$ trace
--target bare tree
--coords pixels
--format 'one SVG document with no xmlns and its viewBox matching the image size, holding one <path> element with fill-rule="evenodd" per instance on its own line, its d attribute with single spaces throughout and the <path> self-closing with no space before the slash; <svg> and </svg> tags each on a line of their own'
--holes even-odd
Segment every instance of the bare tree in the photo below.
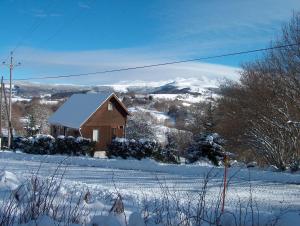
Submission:
<svg viewBox="0 0 300 226">
<path fill-rule="evenodd" d="M 218 101 L 218 110 L 222 120 L 218 126 L 219 132 L 229 140 L 232 148 L 238 149 L 242 147 L 246 150 L 252 150 L 263 162 L 275 165 L 281 169 L 288 167 L 298 167 L 300 160 L 300 101 L 300 49 L 298 44 L 284 48 L 271 50 L 264 55 L 261 59 L 244 65 L 240 81 L 236 83 L 232 82 L 228 82 L 222 86 L 222 93 L 223 97 Z M 289 24 L 283 27 L 282 35 L 271 46 L 286 45 L 300 43 L 300 13 L 294 14 Z"/>
<path fill-rule="evenodd" d="M 48 119 L 52 112 L 52 107 L 46 104 L 42 104 L 40 101 L 40 98 L 33 98 L 27 107 L 27 117 L 34 120 L 34 121 L 36 125 L 33 125 L 37 128 L 39 128 L 39 132 L 42 133 L 46 134 L 49 133 L 49 128 Z"/>
<path fill-rule="evenodd" d="M 154 120 L 152 116 L 146 112 L 140 111 L 135 111 L 129 119 L 126 128 L 126 137 L 129 139 L 133 139 L 137 140 L 142 139 L 156 139 L 155 132 L 152 126 L 151 125 L 151 121 L 153 121 Z"/>
</svg>

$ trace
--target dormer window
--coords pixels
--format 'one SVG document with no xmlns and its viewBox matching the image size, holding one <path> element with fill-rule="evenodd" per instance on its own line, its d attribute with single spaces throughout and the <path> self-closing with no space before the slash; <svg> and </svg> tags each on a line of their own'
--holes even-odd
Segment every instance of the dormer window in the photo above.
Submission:
<svg viewBox="0 0 300 226">
<path fill-rule="evenodd" d="M 113 109 L 113 105 L 110 101 L 108 104 L 108 111 L 112 111 Z"/>
</svg>

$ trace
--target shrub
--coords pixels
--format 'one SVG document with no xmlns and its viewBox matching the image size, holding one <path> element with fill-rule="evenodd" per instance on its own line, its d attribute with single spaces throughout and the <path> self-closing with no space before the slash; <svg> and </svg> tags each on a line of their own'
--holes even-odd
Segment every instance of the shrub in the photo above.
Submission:
<svg viewBox="0 0 300 226">
<path fill-rule="evenodd" d="M 13 149 L 16 150 L 16 149 L 25 150 L 26 147 L 30 145 L 30 142 L 28 138 L 24 137 L 15 137 L 14 140 L 13 145 Z M 5 144 L 7 144 L 7 139 L 5 139 Z"/>
<path fill-rule="evenodd" d="M 87 155 L 93 157 L 96 149 L 95 148 L 96 142 L 92 141 L 89 139 L 81 137 L 77 137 L 75 141 L 77 144 L 78 149 L 76 149 L 77 151 L 77 155 Z"/>
<path fill-rule="evenodd" d="M 204 157 L 204 158 L 208 158 L 214 165 L 219 165 L 219 161 L 225 156 L 225 150 L 222 145 L 224 144 L 224 140 L 217 134 L 215 133 L 211 133 L 213 134 L 203 134 L 195 135 L 193 139 L 193 142 L 189 148 L 188 148 L 186 157 L 188 161 L 192 163 L 197 161 Z"/>
<path fill-rule="evenodd" d="M 83 138 L 81 137 L 75 138 L 71 136 L 66 137 L 64 136 L 60 136 L 55 139 L 51 136 L 47 135 L 38 135 L 36 136 L 27 138 L 23 137 L 16 137 L 14 140 L 14 144 L 13 148 L 14 150 L 18 149 L 24 151 L 25 153 L 38 154 L 56 154 L 77 155 L 75 156 L 84 155 L 93 156 L 95 151 L 95 142 L 93 142 L 89 139 Z"/>
<path fill-rule="evenodd" d="M 166 149 L 163 149 L 159 143 L 154 140 L 146 139 L 141 139 L 137 141 L 133 139 L 129 140 L 127 139 L 123 139 L 118 138 L 114 139 L 106 152 L 106 154 L 109 158 L 114 157 L 120 157 L 124 159 L 126 159 L 130 157 L 133 158 L 140 160 L 144 158 L 152 158 L 158 161 L 165 162 L 177 163 L 175 156 L 171 152 Z"/>
<path fill-rule="evenodd" d="M 157 161 L 166 163 L 170 163 L 179 164 L 179 160 L 172 151 L 166 148 L 159 148 L 159 149 L 154 152 L 153 151 L 152 158 L 155 159 Z"/>
<path fill-rule="evenodd" d="M 28 138 L 28 140 L 23 140 L 25 141 L 24 146 L 24 152 L 28 153 L 37 154 L 51 154 L 53 151 L 53 145 L 55 141 L 55 140 L 52 136 L 42 135 L 36 135 L 38 136 Z"/>
</svg>

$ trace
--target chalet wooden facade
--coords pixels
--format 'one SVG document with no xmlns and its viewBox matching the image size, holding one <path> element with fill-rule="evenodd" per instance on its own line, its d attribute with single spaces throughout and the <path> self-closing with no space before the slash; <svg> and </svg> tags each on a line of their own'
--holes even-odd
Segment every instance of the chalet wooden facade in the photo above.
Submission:
<svg viewBox="0 0 300 226">
<path fill-rule="evenodd" d="M 114 138 L 119 137 L 125 137 L 125 130 L 127 118 L 129 114 L 128 110 L 114 93 L 104 94 L 74 94 L 48 119 L 51 127 L 51 135 L 55 137 L 60 135 L 77 137 L 80 136 L 91 139 L 96 142 L 96 146 L 98 150 L 105 150 Z"/>
</svg>

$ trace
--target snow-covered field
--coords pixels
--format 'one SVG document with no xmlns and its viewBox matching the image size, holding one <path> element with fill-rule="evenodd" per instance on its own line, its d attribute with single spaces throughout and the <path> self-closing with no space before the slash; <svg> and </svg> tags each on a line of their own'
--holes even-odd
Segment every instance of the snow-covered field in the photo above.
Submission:
<svg viewBox="0 0 300 226">
<path fill-rule="evenodd" d="M 167 120 L 172 120 L 166 113 L 158 111 L 145 108 L 141 107 L 130 107 L 132 108 L 128 108 L 129 112 L 133 113 L 139 111 L 143 112 L 150 113 L 151 116 L 157 120 L 157 122 L 162 124 Z"/>
<path fill-rule="evenodd" d="M 93 208 L 103 208 L 107 210 L 112 206 L 106 199 L 112 193 L 117 191 L 123 196 L 126 213 L 140 211 L 142 199 L 146 197 L 150 201 L 161 197 L 163 192 L 161 188 L 162 184 L 168 186 L 171 192 L 175 192 L 179 198 L 183 200 L 187 197 L 196 197 L 202 186 L 205 175 L 210 171 L 212 176 L 208 184 L 208 201 L 213 200 L 220 191 L 222 185 L 223 171 L 223 167 L 215 168 L 206 163 L 195 165 L 178 165 L 160 164 L 150 160 L 131 160 L 99 159 L 83 157 L 49 156 L 42 156 L 19 153 L 5 152 L 0 152 L 0 171 L 14 174 L 18 177 L 11 180 L 0 180 L 0 198 L 3 198 L 3 194 L 10 188 L 14 188 L 18 180 L 21 181 L 30 176 L 39 169 L 39 176 L 46 177 L 53 173 L 61 161 L 68 167 L 64 177 L 63 185 L 64 192 L 69 193 L 75 190 L 78 191 L 89 190 L 96 201 Z M 250 189 L 257 207 L 262 214 L 270 217 L 275 214 L 280 214 L 283 210 L 289 213 L 293 213 L 292 217 L 280 222 L 283 225 L 298 225 L 294 222 L 300 222 L 300 173 L 295 174 L 276 172 L 254 168 L 249 169 L 237 167 L 233 167 L 229 169 L 230 185 L 227 192 L 226 201 L 226 210 L 230 211 L 234 211 L 239 201 L 246 203 L 249 199 Z"/>
</svg>

